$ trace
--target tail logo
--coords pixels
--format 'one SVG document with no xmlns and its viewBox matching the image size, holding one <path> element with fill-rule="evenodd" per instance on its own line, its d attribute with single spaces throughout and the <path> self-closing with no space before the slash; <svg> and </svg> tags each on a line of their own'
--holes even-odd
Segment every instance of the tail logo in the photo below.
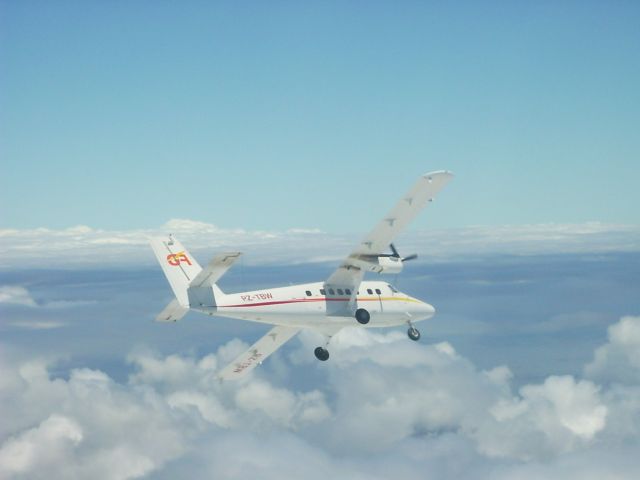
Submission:
<svg viewBox="0 0 640 480">
<path fill-rule="evenodd" d="M 189 259 L 185 253 L 184 251 L 180 252 L 174 253 L 167 255 L 167 261 L 170 265 L 174 266 L 178 266 L 181 262 L 187 263 L 188 265 L 192 265 L 191 261 Z"/>
</svg>

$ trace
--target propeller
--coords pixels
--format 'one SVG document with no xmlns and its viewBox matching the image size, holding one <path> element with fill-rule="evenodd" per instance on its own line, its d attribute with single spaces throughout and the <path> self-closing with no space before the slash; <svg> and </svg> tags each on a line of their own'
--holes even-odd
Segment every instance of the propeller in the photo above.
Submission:
<svg viewBox="0 0 640 480">
<path fill-rule="evenodd" d="M 416 259 L 419 256 L 415 253 L 402 258 L 393 243 L 390 243 L 390 248 L 392 252 L 392 254 L 385 254 L 381 256 L 386 256 L 390 257 L 399 258 L 401 262 L 403 262 Z"/>
</svg>

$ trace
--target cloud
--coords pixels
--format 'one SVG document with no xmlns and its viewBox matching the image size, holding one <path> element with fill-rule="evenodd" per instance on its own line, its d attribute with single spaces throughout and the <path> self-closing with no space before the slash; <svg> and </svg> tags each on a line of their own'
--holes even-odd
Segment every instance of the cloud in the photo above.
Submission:
<svg viewBox="0 0 640 480">
<path fill-rule="evenodd" d="M 614 471 L 617 478 L 635 478 L 640 460 L 629 452 L 640 447 L 640 382 L 627 377 L 624 384 L 604 381 L 611 364 L 598 362 L 603 382 L 554 374 L 539 382 L 527 384 L 514 391 L 511 370 L 505 365 L 482 371 L 445 342 L 428 346 L 410 342 L 399 332 L 378 333 L 356 328 L 341 331 L 332 341 L 330 362 L 316 362 L 309 347 L 317 344 L 313 335 L 304 335 L 296 348 L 273 358 L 240 382 L 219 382 L 216 377 L 217 370 L 246 345 L 236 340 L 202 357 L 175 355 L 162 356 L 140 348 L 127 357 L 131 370 L 127 382 L 119 383 L 97 369 L 75 368 L 63 377 L 55 376 L 56 365 L 39 359 L 25 362 L 10 359 L 0 364 L 0 400 L 3 410 L 0 428 L 0 473 L 1 477 L 126 479 L 150 475 L 157 478 L 242 478 L 259 473 L 261 478 L 299 477 L 316 478 L 588 478 Z M 623 349 L 625 361 L 636 369 L 629 341 L 634 338 L 638 317 L 625 317 L 610 329 L 609 341 L 595 352 Z"/>
<path fill-rule="evenodd" d="M 16 372 L 3 372 L 3 376 L 13 374 L 15 380 L 2 385 L 19 390 L 8 397 L 12 402 L 7 403 L 7 391 L 2 392 L 4 408 L 15 415 L 9 419 L 5 410 L 3 416 L 2 437 L 9 437 L 0 448 L 0 477 L 7 478 L 22 472 L 28 478 L 135 478 L 147 473 L 182 452 L 182 435 L 169 407 L 151 390 L 127 388 L 117 384 L 101 371 L 77 368 L 71 372 L 68 380 L 52 378 L 45 363 L 34 361 L 20 366 Z"/>
<path fill-rule="evenodd" d="M 543 254 L 624 252 L 640 250 L 640 225 L 609 224 L 598 222 L 587 222 L 579 224 L 537 224 L 490 226 L 474 226 L 445 230 L 423 230 L 411 235 L 407 243 L 408 249 L 415 240 L 416 246 L 429 245 L 430 250 L 428 254 L 438 256 L 446 256 L 476 254 L 501 254 L 530 255 Z"/>
<path fill-rule="evenodd" d="M 624 384 L 635 384 L 640 383 L 640 316 L 625 316 L 618 322 L 608 328 L 608 342 L 595 351 L 593 361 L 585 367 L 585 376 L 601 381 L 616 382 Z"/>
<path fill-rule="evenodd" d="M 19 306 L 35 308 L 60 309 L 64 309 L 93 304 L 97 302 L 90 300 L 66 300 L 36 301 L 31 293 L 26 287 L 19 285 L 0 285 L 0 305 L 9 306 Z M 14 321 L 7 324 L 32 329 L 39 329 L 56 328 L 65 324 L 63 322 L 51 321 Z"/>
<path fill-rule="evenodd" d="M 523 460 L 530 460 L 552 458 L 560 453 L 568 453 L 591 441 L 605 427 L 608 410 L 600 397 L 598 387 L 589 381 L 582 380 L 578 381 L 570 376 L 551 376 L 540 385 L 526 385 L 520 389 L 519 397 L 511 398 L 500 398 L 489 410 L 492 418 L 484 419 L 482 426 L 476 430 L 480 450 L 490 456 L 514 456 Z"/>
<path fill-rule="evenodd" d="M 172 219 L 159 228 L 122 231 L 101 230 L 82 225 L 60 230 L 41 228 L 28 230 L 0 229 L 0 245 L 4 253 L 0 264 L 1 268 L 17 268 L 46 266 L 59 268 L 104 265 L 150 265 L 155 261 L 148 246 L 147 237 L 173 233 L 194 253 L 209 256 L 220 250 L 239 249 L 247 253 L 247 262 L 255 264 L 299 263 L 308 262 L 339 262 L 362 238 L 370 226 L 365 225 L 360 233 L 329 234 L 314 228 L 291 228 L 285 231 L 255 231 L 239 229 L 225 229 L 209 223 L 186 219 Z M 551 253 L 596 253 L 640 251 L 640 225 L 620 225 L 591 222 L 580 224 L 552 224 L 497 226 L 475 226 L 455 229 L 414 231 L 404 235 L 398 240 L 404 252 L 417 252 L 422 259 L 455 258 L 466 256 L 499 254 L 528 255 Z"/>
<path fill-rule="evenodd" d="M 60 328 L 66 326 L 65 322 L 53 321 L 21 320 L 13 321 L 6 324 L 13 327 L 22 328 L 32 330 L 46 330 Z"/>
<path fill-rule="evenodd" d="M 52 414 L 36 427 L 27 430 L 16 437 L 10 439 L 5 443 L 0 451 L 0 470 L 7 474 L 25 473 L 59 467 L 59 459 L 71 456 L 74 448 L 83 440 L 82 430 L 78 424 L 73 420 L 63 416 Z"/>
<path fill-rule="evenodd" d="M 9 304 L 33 307 L 37 306 L 37 304 L 25 287 L 13 285 L 2 285 L 0 288 L 0 304 Z"/>
</svg>

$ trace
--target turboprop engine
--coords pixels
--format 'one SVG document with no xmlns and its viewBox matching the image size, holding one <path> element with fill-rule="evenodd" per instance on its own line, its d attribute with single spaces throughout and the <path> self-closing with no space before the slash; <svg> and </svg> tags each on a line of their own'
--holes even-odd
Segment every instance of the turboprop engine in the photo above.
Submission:
<svg viewBox="0 0 640 480">
<path fill-rule="evenodd" d="M 403 268 L 403 264 L 401 259 L 399 258 L 387 256 L 378 256 L 373 258 L 375 258 L 375 262 L 367 261 L 369 265 L 368 270 L 378 273 L 395 274 L 400 273 Z"/>
<path fill-rule="evenodd" d="M 406 257 L 401 257 L 394 245 L 392 243 L 390 246 L 392 253 L 388 254 L 370 255 L 359 255 L 351 260 L 360 264 L 362 268 L 372 272 L 390 274 L 396 274 L 401 272 L 403 268 L 403 263 L 417 258 L 417 254 L 413 254 Z"/>
</svg>

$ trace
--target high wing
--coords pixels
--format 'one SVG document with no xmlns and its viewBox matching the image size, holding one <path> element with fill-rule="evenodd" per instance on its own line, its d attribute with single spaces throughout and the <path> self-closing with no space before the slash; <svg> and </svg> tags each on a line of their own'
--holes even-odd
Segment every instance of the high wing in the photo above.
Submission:
<svg viewBox="0 0 640 480">
<path fill-rule="evenodd" d="M 298 333 L 301 329 L 292 327 L 280 326 L 276 326 L 254 344 L 244 353 L 238 357 L 230 364 L 220 371 L 218 378 L 225 380 L 236 379 L 244 375 L 258 365 L 285 343 Z"/>
<path fill-rule="evenodd" d="M 326 281 L 326 285 L 340 286 L 356 290 L 363 278 L 365 271 L 381 271 L 373 260 L 388 250 L 390 244 L 393 240 L 417 215 L 453 177 L 453 173 L 446 171 L 436 171 L 424 174 L 393 208 L 373 229 L 333 273 Z"/>
</svg>

